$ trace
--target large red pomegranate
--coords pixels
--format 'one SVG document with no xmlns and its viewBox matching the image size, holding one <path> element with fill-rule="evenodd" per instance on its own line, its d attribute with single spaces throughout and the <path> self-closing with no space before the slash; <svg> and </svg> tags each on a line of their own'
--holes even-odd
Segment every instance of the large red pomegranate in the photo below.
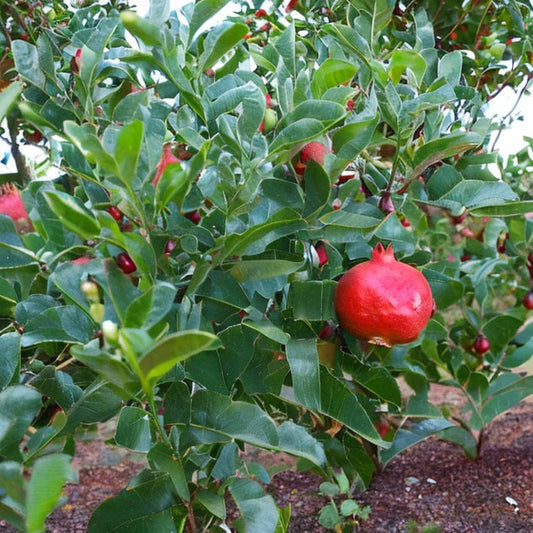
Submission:
<svg viewBox="0 0 533 533">
<path fill-rule="evenodd" d="M 340 325 L 344 330 L 363 340 L 376 344 L 386 345 L 403 344 L 414 341 L 425 327 L 433 311 L 434 302 L 430 287 L 424 276 L 415 268 L 395 259 L 392 244 L 385 249 L 380 242 L 372 252 L 372 258 L 368 261 L 358 264 L 343 275 L 337 286 L 334 299 L 335 309 Z"/>
</svg>

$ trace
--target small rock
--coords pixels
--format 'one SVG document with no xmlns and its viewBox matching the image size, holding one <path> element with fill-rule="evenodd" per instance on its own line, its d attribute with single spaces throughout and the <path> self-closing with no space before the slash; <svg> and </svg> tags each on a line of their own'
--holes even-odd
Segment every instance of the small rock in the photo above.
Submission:
<svg viewBox="0 0 533 533">
<path fill-rule="evenodd" d="M 411 476 L 405 479 L 406 486 L 407 484 L 408 486 L 420 483 L 420 480 L 417 478 L 413 476 Z"/>
<path fill-rule="evenodd" d="M 437 483 L 436 480 L 435 480 L 431 478 L 427 478 L 426 481 L 427 483 L 431 484 L 435 484 Z"/>
</svg>

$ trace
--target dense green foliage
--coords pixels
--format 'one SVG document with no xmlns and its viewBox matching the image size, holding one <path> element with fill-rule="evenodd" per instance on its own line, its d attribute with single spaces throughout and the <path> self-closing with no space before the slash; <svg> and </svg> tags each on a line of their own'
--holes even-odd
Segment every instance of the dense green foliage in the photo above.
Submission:
<svg viewBox="0 0 533 533">
<path fill-rule="evenodd" d="M 205 25 L 228 1 L 202 0 L 171 13 L 168 0 L 152 0 L 145 19 L 115 1 L 67 6 L 61 1 L 2 3 L 0 116 L 18 172 L 0 175 L 0 182 L 16 182 L 31 222 L 0 218 L 0 516 L 22 531 L 40 532 L 66 481 L 76 479 L 70 463 L 77 437 L 116 416 L 115 445 L 146 453 L 146 469 L 130 481 L 128 489 L 103 503 L 92 517 L 88 531 L 220 531 L 226 519 L 226 496 L 231 495 L 243 518 L 232 526 L 248 533 L 286 531 L 291 509 L 279 510 L 264 488 L 270 473 L 238 453 L 247 444 L 295 455 L 300 465 L 326 477 L 325 494 L 347 494 L 339 513 L 333 501 L 320 516 L 329 528 L 366 514 L 348 496 L 368 485 L 376 468 L 431 434 L 454 441 L 473 459 L 480 451 L 484 430 L 493 418 L 533 392 L 533 377 L 514 372 L 533 355 L 533 325 L 521 300 L 531 288 L 533 231 L 530 151 L 526 148 L 506 161 L 492 149 L 496 132 L 505 125 L 488 118 L 486 104 L 509 86 L 522 95 L 531 76 L 531 11 L 526 1 L 447 1 L 431 0 L 396 3 L 390 0 L 302 1 L 288 14 L 279 0 L 264 9 L 261 1 L 241 2 L 241 11 L 207 29 Z M 332 299 L 338 277 L 351 266 L 368 258 L 376 243 L 392 243 L 397 258 L 420 269 L 431 285 L 438 309 L 416 342 L 390 348 L 365 344 L 337 329 Z M 466 411 L 458 418 L 427 400 L 431 382 L 458 388 L 466 397 Z M 310 141 L 320 141 L 330 148 L 323 165 L 309 160 L 302 170 L 299 152 Z M 36 145 L 43 155 L 38 163 L 24 157 L 22 144 Z M 491 348 L 480 355 L 473 346 L 479 334 L 487 338 Z M 401 396 L 398 377 L 413 391 L 408 399 Z M 6 186 L 0 202 L 18 195 Z"/>
</svg>

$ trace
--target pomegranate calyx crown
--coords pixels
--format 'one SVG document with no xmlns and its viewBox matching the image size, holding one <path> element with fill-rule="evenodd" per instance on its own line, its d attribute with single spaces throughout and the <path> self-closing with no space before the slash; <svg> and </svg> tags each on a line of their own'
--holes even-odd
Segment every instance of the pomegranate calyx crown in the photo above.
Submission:
<svg viewBox="0 0 533 533">
<path fill-rule="evenodd" d="M 376 260 L 384 262 L 388 262 L 395 261 L 394 251 L 391 243 L 390 242 L 385 250 L 384 246 L 379 242 L 372 251 L 372 260 Z"/>
</svg>

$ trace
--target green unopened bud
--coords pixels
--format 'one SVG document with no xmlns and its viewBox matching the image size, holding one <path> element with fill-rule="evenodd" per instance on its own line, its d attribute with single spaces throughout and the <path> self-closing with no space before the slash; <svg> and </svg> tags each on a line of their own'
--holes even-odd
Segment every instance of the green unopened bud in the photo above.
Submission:
<svg viewBox="0 0 533 533">
<path fill-rule="evenodd" d="M 111 346 L 115 347 L 118 346 L 118 337 L 119 339 L 118 327 L 116 323 L 110 320 L 104 320 L 101 325 L 102 331 L 104 338 L 105 342 Z"/>
<path fill-rule="evenodd" d="M 100 297 L 98 287 L 96 283 L 91 281 L 83 281 L 80 286 L 81 291 L 90 303 L 100 303 Z"/>
<path fill-rule="evenodd" d="M 277 122 L 278 116 L 277 118 L 277 113 L 272 109 L 266 109 L 266 110 L 264 118 L 264 122 L 263 133 L 267 133 L 272 130 L 275 126 Z"/>
<path fill-rule="evenodd" d="M 103 304 L 99 303 L 92 303 L 90 306 L 90 314 L 94 321 L 98 323 L 101 323 L 104 317 L 105 313 L 105 307 Z"/>
</svg>

